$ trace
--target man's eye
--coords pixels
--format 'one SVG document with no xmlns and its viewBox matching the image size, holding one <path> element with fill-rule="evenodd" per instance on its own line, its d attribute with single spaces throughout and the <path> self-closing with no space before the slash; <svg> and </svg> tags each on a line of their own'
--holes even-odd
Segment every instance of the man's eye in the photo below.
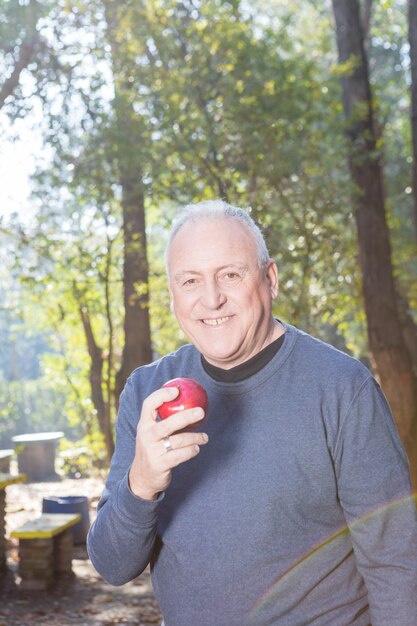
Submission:
<svg viewBox="0 0 417 626">
<path fill-rule="evenodd" d="M 220 276 L 220 281 L 226 283 L 234 283 L 238 282 L 241 278 L 240 274 L 236 272 L 226 272 Z"/>
<path fill-rule="evenodd" d="M 182 284 L 183 287 L 191 287 L 197 284 L 197 280 L 194 278 L 191 278 L 184 280 Z"/>
</svg>

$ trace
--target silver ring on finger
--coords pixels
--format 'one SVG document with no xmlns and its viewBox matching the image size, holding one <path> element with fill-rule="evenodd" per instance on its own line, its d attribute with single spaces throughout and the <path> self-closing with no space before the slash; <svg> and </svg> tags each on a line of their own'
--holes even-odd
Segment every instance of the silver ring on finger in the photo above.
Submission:
<svg viewBox="0 0 417 626">
<path fill-rule="evenodd" d="M 166 450 L 166 452 L 172 451 L 173 449 L 171 442 L 168 436 L 163 439 L 163 444 Z"/>
</svg>

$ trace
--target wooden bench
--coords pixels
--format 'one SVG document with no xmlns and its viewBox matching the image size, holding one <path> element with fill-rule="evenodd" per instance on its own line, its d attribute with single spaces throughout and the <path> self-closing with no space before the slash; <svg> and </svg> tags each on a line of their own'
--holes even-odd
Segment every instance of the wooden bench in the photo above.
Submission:
<svg viewBox="0 0 417 626">
<path fill-rule="evenodd" d="M 21 578 L 20 588 L 26 590 L 46 590 L 51 586 L 57 574 L 72 574 L 72 563 L 73 541 L 71 527 L 82 519 L 79 514 L 45 514 L 26 523 L 11 532 L 11 537 L 19 539 L 19 574 Z"/>
</svg>

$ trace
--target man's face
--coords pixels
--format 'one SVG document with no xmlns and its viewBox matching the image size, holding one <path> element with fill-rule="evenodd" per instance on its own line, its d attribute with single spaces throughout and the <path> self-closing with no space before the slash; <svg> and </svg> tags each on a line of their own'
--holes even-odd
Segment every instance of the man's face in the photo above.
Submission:
<svg viewBox="0 0 417 626">
<path fill-rule="evenodd" d="M 209 362 L 225 369 L 229 369 L 247 360 L 256 354 L 272 340 L 275 325 L 271 314 L 272 300 L 277 296 L 278 290 L 277 270 L 274 262 L 270 261 L 266 267 L 259 268 L 256 244 L 251 232 L 242 224 L 233 219 L 221 218 L 204 218 L 194 222 L 189 222 L 182 226 L 172 241 L 168 262 L 171 307 L 182 330 Z"/>
</svg>

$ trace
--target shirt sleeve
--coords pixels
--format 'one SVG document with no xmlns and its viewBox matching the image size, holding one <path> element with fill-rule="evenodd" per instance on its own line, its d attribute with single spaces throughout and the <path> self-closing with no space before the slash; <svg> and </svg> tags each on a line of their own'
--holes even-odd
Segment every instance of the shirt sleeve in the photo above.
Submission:
<svg viewBox="0 0 417 626">
<path fill-rule="evenodd" d="M 373 626 L 415 626 L 417 622 L 417 515 L 409 477 L 408 462 L 389 407 L 379 386 L 374 379 L 368 379 L 363 385 L 350 407 L 343 421 L 336 446 L 335 457 L 339 496 L 352 539 L 357 566 L 365 581 Z"/>
<path fill-rule="evenodd" d="M 138 403 L 131 377 L 127 382 L 121 397 L 116 429 L 116 449 L 113 456 L 105 488 L 97 508 L 97 516 L 90 529 L 87 539 L 88 554 L 95 568 L 106 581 L 114 585 L 122 585 L 139 575 L 146 567 L 151 559 L 156 538 L 157 510 L 163 495 L 154 501 L 144 500 L 134 495 L 130 489 L 128 481 L 128 473 L 133 459 L 135 447 L 136 430 L 141 408 Z"/>
</svg>

